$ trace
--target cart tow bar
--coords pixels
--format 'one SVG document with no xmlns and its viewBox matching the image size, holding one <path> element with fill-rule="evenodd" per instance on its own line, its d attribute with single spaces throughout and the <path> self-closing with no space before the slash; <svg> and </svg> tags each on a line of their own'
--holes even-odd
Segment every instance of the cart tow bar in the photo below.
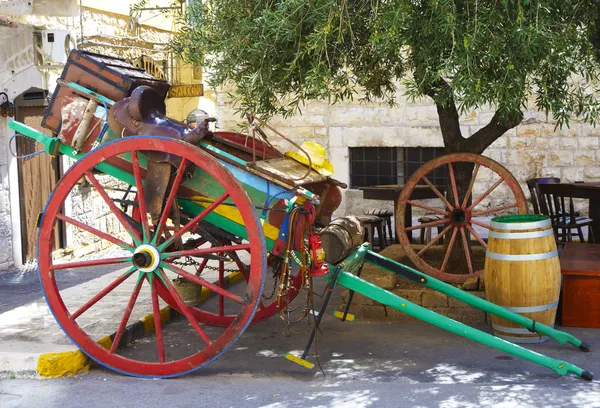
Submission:
<svg viewBox="0 0 600 408">
<path fill-rule="evenodd" d="M 310 349 L 333 289 L 337 285 L 348 288 L 351 292 L 355 292 L 445 330 L 507 353 L 546 367 L 561 375 L 574 374 L 588 381 L 593 379 L 592 373 L 570 363 L 552 358 L 525 348 L 464 324 L 420 306 L 362 279 L 353 273 L 362 267 L 362 262 L 367 262 L 412 281 L 441 292 L 481 310 L 499 316 L 554 339 L 561 344 L 569 343 L 584 351 L 589 351 L 589 345 L 569 334 L 546 326 L 487 301 L 470 294 L 409 267 L 382 256 L 369 250 L 368 244 L 364 244 L 345 260 L 337 266 L 329 278 L 328 290 L 311 336 L 301 358 L 288 353 L 285 358 L 311 369 L 313 364 L 305 360 Z"/>
</svg>

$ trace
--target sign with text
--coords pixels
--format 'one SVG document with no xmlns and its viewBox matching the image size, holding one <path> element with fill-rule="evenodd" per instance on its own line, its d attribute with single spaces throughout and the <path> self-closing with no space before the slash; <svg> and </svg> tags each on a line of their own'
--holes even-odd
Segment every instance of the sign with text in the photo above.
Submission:
<svg viewBox="0 0 600 408">
<path fill-rule="evenodd" d="M 203 96 L 203 84 L 194 84 L 192 85 L 178 85 L 172 86 L 169 90 L 168 94 L 168 98 L 194 97 Z"/>
</svg>

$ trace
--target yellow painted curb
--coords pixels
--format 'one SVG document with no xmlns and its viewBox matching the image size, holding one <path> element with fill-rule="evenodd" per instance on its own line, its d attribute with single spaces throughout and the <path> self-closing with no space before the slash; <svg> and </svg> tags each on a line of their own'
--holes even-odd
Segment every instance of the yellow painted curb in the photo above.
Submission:
<svg viewBox="0 0 600 408">
<path fill-rule="evenodd" d="M 37 371 L 41 376 L 54 378 L 56 377 L 69 376 L 87 372 L 90 367 L 90 363 L 89 359 L 84 353 L 79 350 L 75 351 L 43 354 L 38 357 Z"/>
<path fill-rule="evenodd" d="M 80 350 L 73 351 L 41 354 L 38 358 L 37 367 L 38 374 L 45 377 L 54 378 L 74 375 L 87 372 L 90 368 L 91 360 Z M 154 318 L 152 313 L 140 319 L 144 327 L 144 332 L 149 333 L 155 331 Z M 160 310 L 161 323 L 167 323 L 172 315 L 168 306 Z M 230 285 L 238 282 L 243 279 L 243 274 L 239 272 L 234 272 L 227 276 Z M 106 336 L 97 341 L 98 344 L 106 349 L 111 349 L 112 341 L 110 336 Z M 200 298 L 203 301 L 209 298 L 213 292 L 203 286 Z"/>
</svg>

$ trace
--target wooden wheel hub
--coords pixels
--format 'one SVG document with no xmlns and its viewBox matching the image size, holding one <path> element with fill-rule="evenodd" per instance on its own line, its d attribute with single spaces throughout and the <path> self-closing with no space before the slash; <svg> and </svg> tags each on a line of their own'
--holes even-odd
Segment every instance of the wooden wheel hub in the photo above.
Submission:
<svg viewBox="0 0 600 408">
<path fill-rule="evenodd" d="M 134 251 L 134 255 L 132 257 L 132 262 L 134 266 L 136 266 L 139 271 L 148 273 L 152 272 L 157 269 L 157 268 L 160 263 L 160 255 L 157 249 L 150 245 L 145 244 L 140 246 Z"/>
<path fill-rule="evenodd" d="M 461 208 L 455 208 L 450 214 L 450 219 L 453 225 L 458 226 L 456 227 L 461 227 L 468 223 L 471 217 L 470 216 L 470 212 L 467 211 Z"/>
</svg>

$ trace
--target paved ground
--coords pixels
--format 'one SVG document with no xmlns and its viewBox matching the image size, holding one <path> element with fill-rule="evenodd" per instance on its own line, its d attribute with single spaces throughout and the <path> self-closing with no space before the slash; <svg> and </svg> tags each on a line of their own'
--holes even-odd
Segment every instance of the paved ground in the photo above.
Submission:
<svg viewBox="0 0 600 408">
<path fill-rule="evenodd" d="M 150 380 L 127 377 L 99 368 L 84 376 L 57 380 L 6 379 L 0 382 L 0 404 L 3 408 L 24 407 L 43 407 L 166 406 L 262 407 L 266 408 L 317 407 L 391 407 L 432 407 L 451 408 L 500 407 L 504 408 L 573 407 L 600 408 L 600 382 L 584 382 L 576 377 L 561 377 L 542 367 L 506 355 L 424 324 L 348 323 L 330 320 L 324 325 L 319 348 L 324 375 L 316 369 L 306 370 L 282 358 L 285 352 L 302 348 L 306 335 L 303 324 L 289 330 L 276 318 L 249 329 L 236 345 L 220 359 L 200 371 L 180 378 L 168 380 Z M 573 348 L 550 343 L 530 347 L 535 350 L 578 364 L 600 374 L 600 344 L 597 330 L 568 330 L 592 343 L 595 351 L 585 354 Z"/>
</svg>

